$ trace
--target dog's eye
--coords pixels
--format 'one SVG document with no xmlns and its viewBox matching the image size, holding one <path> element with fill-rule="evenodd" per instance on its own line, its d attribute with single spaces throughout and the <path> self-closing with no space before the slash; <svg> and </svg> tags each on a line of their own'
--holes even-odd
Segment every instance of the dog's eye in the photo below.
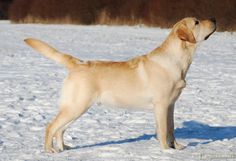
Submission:
<svg viewBox="0 0 236 161">
<path fill-rule="evenodd" d="M 198 25 L 199 23 L 200 22 L 196 20 L 195 23 L 195 25 Z"/>
</svg>

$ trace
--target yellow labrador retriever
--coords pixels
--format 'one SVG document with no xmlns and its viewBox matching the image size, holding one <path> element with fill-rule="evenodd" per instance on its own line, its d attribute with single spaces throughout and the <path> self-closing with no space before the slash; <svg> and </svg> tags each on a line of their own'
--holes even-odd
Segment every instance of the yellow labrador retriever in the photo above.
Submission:
<svg viewBox="0 0 236 161">
<path fill-rule="evenodd" d="M 199 43 L 208 38 L 216 29 L 216 21 L 214 18 L 206 20 L 199 20 L 195 18 L 184 18 L 175 25 L 166 40 L 157 48 L 145 55 L 139 56 L 127 61 L 122 62 L 102 61 L 83 61 L 66 54 L 60 52 L 42 41 L 30 38 L 25 40 L 26 43 L 39 52 L 49 58 L 63 65 L 69 70 L 69 74 L 64 82 L 60 104 L 60 112 L 52 122 L 48 126 L 46 130 L 45 143 L 45 152 L 55 152 L 62 151 L 69 147 L 63 144 L 63 135 L 66 128 L 83 114 L 95 102 L 116 106 L 153 108 L 155 113 L 157 126 L 157 132 L 159 137 L 161 148 L 166 149 L 170 148 L 183 149 L 182 145 L 177 143 L 174 136 L 174 122 L 173 118 L 174 112 L 174 105 L 179 96 L 186 85 L 185 78 L 193 57 L 195 50 Z M 53 147 L 53 139 L 55 136 L 58 148 Z"/>
</svg>

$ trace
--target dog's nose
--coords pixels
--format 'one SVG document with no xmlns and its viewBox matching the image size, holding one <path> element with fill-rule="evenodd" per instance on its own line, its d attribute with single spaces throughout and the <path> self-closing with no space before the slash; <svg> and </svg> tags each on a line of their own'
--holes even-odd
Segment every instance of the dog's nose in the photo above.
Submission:
<svg viewBox="0 0 236 161">
<path fill-rule="evenodd" d="M 213 16 L 213 18 L 210 18 L 210 22 L 211 21 L 215 24 L 216 24 L 216 20 Z"/>
</svg>

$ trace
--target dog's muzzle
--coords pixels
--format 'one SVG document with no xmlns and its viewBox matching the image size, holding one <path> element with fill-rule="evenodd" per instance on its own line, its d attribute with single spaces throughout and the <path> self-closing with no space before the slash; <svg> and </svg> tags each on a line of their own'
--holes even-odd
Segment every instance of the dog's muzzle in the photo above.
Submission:
<svg viewBox="0 0 236 161">
<path fill-rule="evenodd" d="M 208 19 L 214 24 L 214 28 L 212 32 L 203 39 L 206 40 L 215 32 L 217 27 L 216 26 L 216 20 L 217 19 L 213 18 Z"/>
</svg>

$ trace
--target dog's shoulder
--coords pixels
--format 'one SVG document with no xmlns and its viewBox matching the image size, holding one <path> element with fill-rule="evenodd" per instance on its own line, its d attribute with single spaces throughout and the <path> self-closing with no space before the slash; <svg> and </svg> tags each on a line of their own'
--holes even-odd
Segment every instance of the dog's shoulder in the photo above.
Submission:
<svg viewBox="0 0 236 161">
<path fill-rule="evenodd" d="M 127 60 L 127 64 L 128 64 L 130 68 L 138 68 L 139 65 L 144 63 L 148 61 L 146 60 L 148 60 L 146 55 L 141 55 L 143 56 L 139 56 L 132 59 L 128 61 Z"/>
</svg>

